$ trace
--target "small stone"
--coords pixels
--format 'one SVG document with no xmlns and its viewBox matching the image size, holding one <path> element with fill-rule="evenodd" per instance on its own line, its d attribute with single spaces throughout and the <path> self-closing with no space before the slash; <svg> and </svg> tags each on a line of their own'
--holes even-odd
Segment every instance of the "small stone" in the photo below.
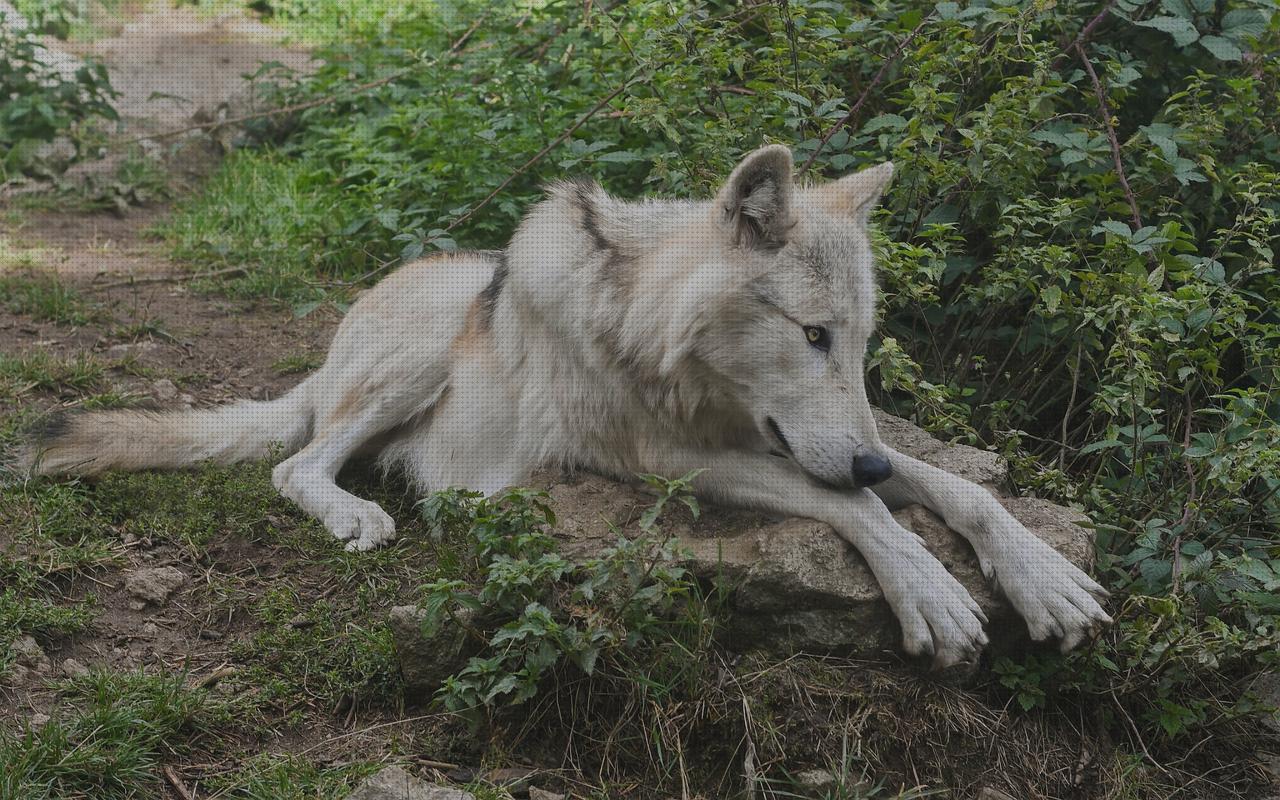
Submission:
<svg viewBox="0 0 1280 800">
<path fill-rule="evenodd" d="M 504 789 L 511 794 L 519 794 L 528 789 L 530 777 L 535 773 L 534 769 L 523 767 L 508 767 L 490 770 L 484 777 L 485 782 Z"/>
<path fill-rule="evenodd" d="M 34 682 L 36 676 L 34 672 L 28 668 L 18 663 L 11 663 L 6 671 L 0 673 L 0 677 L 9 685 L 16 688 L 26 686 Z"/>
<path fill-rule="evenodd" d="M 831 793 L 837 786 L 836 778 L 830 771 L 819 768 L 814 768 L 799 772 L 795 777 L 796 786 L 807 794 L 824 795 Z"/>
<path fill-rule="evenodd" d="M 160 347 L 156 342 L 150 341 L 144 341 L 142 342 L 118 344 L 107 349 L 105 353 L 106 357 L 113 360 L 121 360 L 130 357 L 139 357 L 156 350 Z"/>
<path fill-rule="evenodd" d="M 263 401 L 268 399 L 268 392 L 266 388 L 262 386 L 253 386 L 249 391 L 249 397 L 254 400 Z"/>
<path fill-rule="evenodd" d="M 72 658 L 68 658 L 62 662 L 61 667 L 63 674 L 69 678 L 77 678 L 85 676 L 89 674 L 89 669 L 84 665 Z"/>
<path fill-rule="evenodd" d="M 178 395 L 178 390 L 176 385 L 169 379 L 162 378 L 155 381 L 152 385 L 152 393 L 155 398 L 160 401 L 167 401 L 174 400 Z"/>
<path fill-rule="evenodd" d="M 37 729 L 41 728 L 50 721 L 50 716 L 42 712 L 38 712 L 31 715 L 29 719 L 30 728 Z"/>
<path fill-rule="evenodd" d="M 528 796 L 529 800 L 566 800 L 566 795 L 549 791 L 535 787 L 530 787 L 528 791 Z"/>
<path fill-rule="evenodd" d="M 143 611 L 146 607 L 146 602 L 141 600 L 130 600 L 127 607 L 132 611 Z"/>
<path fill-rule="evenodd" d="M 367 778 L 348 795 L 346 800 L 476 800 L 471 793 L 456 789 L 427 783 L 411 775 L 401 767 L 390 766 Z"/>
<path fill-rule="evenodd" d="M 159 633 L 159 627 L 153 622 L 149 621 L 144 624 L 141 630 L 141 636 L 148 638 L 155 638 Z"/>
<path fill-rule="evenodd" d="M 125 574 L 125 588 L 128 593 L 137 599 L 159 605 L 165 604 L 176 589 L 188 580 L 188 576 L 180 570 L 171 566 L 137 569 Z"/>
<path fill-rule="evenodd" d="M 1275 731 L 1280 732 L 1280 672 L 1272 672 L 1262 674 L 1256 678 L 1247 691 L 1256 696 L 1262 703 L 1274 710 L 1262 717 L 1263 724 Z"/>
<path fill-rule="evenodd" d="M 978 795 L 977 800 L 1015 800 L 1012 796 L 1001 790 L 990 787 L 984 787 Z"/>
<path fill-rule="evenodd" d="M 11 648 L 18 664 L 41 673 L 49 671 L 51 667 L 48 657 L 31 636 L 21 636 L 12 643 Z"/>
<path fill-rule="evenodd" d="M 197 401 L 193 395 L 186 393 L 178 394 L 178 401 L 183 404 L 189 406 L 195 405 Z"/>
</svg>

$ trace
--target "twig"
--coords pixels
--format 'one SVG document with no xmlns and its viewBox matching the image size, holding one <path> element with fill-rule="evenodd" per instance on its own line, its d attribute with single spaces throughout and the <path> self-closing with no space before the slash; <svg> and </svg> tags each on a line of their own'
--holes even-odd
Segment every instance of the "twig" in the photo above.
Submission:
<svg viewBox="0 0 1280 800">
<path fill-rule="evenodd" d="M 230 677 L 238 673 L 238 669 L 231 666 L 224 666 L 215 670 L 196 683 L 196 688 L 208 688 L 218 683 L 225 678 Z"/>
<path fill-rule="evenodd" d="M 881 67 L 846 115 L 836 123 L 826 132 L 813 152 L 800 169 L 800 173 L 806 172 L 834 135 L 838 131 L 850 123 L 872 92 L 884 78 L 890 67 L 898 58 L 909 44 L 932 19 L 932 15 L 928 15 L 897 46 L 894 51 L 884 62 Z"/>
<path fill-rule="evenodd" d="M 90 287 L 94 289 L 109 289 L 136 285 L 178 281 L 186 279 L 197 279 L 221 277 L 244 274 L 247 270 L 243 267 L 233 267 L 211 272 L 171 274 L 138 277 Z"/>
<path fill-rule="evenodd" d="M 195 796 L 185 785 L 172 767 L 167 765 L 162 768 L 162 773 L 166 781 L 173 789 L 176 794 L 183 800 L 195 800 Z"/>
<path fill-rule="evenodd" d="M 1072 388 L 1068 404 L 1061 425 L 1061 447 L 1059 452 L 1058 467 L 1060 471 L 1065 469 L 1065 456 L 1068 445 L 1068 424 L 1073 411 L 1079 384 L 1080 366 L 1081 368 L 1083 342 L 1079 342 L 1077 349 L 1077 355 L 1072 378 Z"/>
<path fill-rule="evenodd" d="M 1129 184 L 1122 162 L 1120 145 L 1106 100 L 1105 91 L 1083 46 L 1083 42 L 1077 42 L 1075 48 L 1092 82 L 1097 99 L 1099 116 L 1104 125 L 1110 145 L 1114 167 L 1132 214 L 1131 223 L 1134 231 L 1141 229 L 1143 225 L 1136 198 Z"/>
<path fill-rule="evenodd" d="M 1181 547 L 1183 536 L 1186 532 L 1193 515 L 1193 507 L 1197 498 L 1195 472 L 1190 460 L 1186 459 L 1185 453 L 1191 445 L 1193 411 L 1189 389 L 1185 395 L 1185 410 L 1186 416 L 1183 441 L 1184 453 L 1184 465 L 1188 480 L 1188 496 L 1184 506 L 1183 512 L 1178 524 L 1181 530 L 1174 538 L 1172 545 L 1172 594 L 1178 594 L 1181 582 Z"/>
<path fill-rule="evenodd" d="M 1072 41 L 1062 51 L 1055 59 L 1051 66 L 1056 69 L 1064 59 L 1069 58 L 1074 51 L 1088 40 L 1096 29 L 1110 14 L 1118 0 L 1108 0 L 1101 10 L 1086 24 Z"/>
</svg>

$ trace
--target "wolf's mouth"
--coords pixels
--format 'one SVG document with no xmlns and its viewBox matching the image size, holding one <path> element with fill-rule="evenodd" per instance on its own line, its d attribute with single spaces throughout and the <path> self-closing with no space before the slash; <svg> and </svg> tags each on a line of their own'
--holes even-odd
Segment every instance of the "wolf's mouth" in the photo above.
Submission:
<svg viewBox="0 0 1280 800">
<path fill-rule="evenodd" d="M 788 441 L 782 432 L 776 421 L 771 417 L 767 417 L 766 423 L 771 432 L 782 447 L 786 455 L 794 459 L 795 455 Z"/>
</svg>

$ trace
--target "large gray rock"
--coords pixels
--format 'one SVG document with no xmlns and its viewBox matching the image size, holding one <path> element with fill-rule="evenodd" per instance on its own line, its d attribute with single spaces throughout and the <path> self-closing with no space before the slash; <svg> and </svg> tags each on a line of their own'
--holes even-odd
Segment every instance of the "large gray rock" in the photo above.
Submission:
<svg viewBox="0 0 1280 800">
<path fill-rule="evenodd" d="M 399 766 L 389 766 L 369 777 L 359 784 L 345 800 L 475 800 L 474 795 L 466 791 L 427 783 L 416 778 Z"/>
<path fill-rule="evenodd" d="M 859 555 L 826 524 L 803 518 L 786 518 L 727 508 L 707 508 L 696 521 L 681 504 L 672 504 L 659 522 L 662 532 L 676 537 L 676 546 L 688 554 L 682 563 L 705 583 L 721 582 L 731 588 L 723 641 L 738 650 L 763 649 L 785 654 L 797 651 L 867 655 L 900 649 L 900 629 L 873 574 Z M 1018 520 L 1086 572 L 1093 564 L 1092 534 L 1078 524 L 1081 514 L 1039 499 L 1011 497 L 1003 493 L 1008 474 L 996 454 L 965 446 L 945 444 L 907 421 L 876 412 L 882 438 L 892 447 L 987 487 Z M 617 529 L 630 538 L 640 534 L 638 519 L 654 499 L 643 490 L 592 475 L 537 474 L 532 485 L 548 489 L 557 518 L 556 535 L 566 556 L 579 560 L 598 556 L 617 543 Z M 970 546 L 927 509 L 912 505 L 893 514 L 900 524 L 924 538 L 927 546 L 982 606 L 990 621 L 987 630 L 996 651 L 1027 642 L 1026 626 L 985 581 Z M 396 635 L 403 670 L 410 690 L 431 691 L 465 664 L 465 638 L 460 630 L 444 630 L 431 639 L 423 638 L 417 610 L 403 606 L 392 611 L 391 626 Z"/>
<path fill-rule="evenodd" d="M 732 588 L 724 643 L 739 650 L 762 648 L 784 653 L 796 651 L 833 652 L 867 655 L 899 647 L 900 631 L 873 574 L 857 552 L 824 523 L 802 518 L 784 518 L 739 510 L 708 508 L 696 522 L 682 507 L 663 513 L 662 531 L 676 536 L 677 546 L 691 553 L 684 565 L 703 581 L 722 581 Z M 1092 533 L 1078 525 L 1081 514 L 1039 499 L 1000 496 L 1008 474 L 997 455 L 966 446 L 945 444 L 907 421 L 877 412 L 878 426 L 887 445 L 987 487 L 1018 520 L 1086 572 L 1093 562 Z M 558 519 L 557 533 L 565 553 L 579 559 L 598 555 L 617 541 L 608 523 L 616 522 L 629 537 L 639 533 L 637 519 L 653 499 L 638 489 L 593 476 L 541 475 L 535 483 L 549 490 Z M 928 547 L 977 600 L 992 622 L 987 628 L 995 650 L 1026 641 L 1026 627 L 1007 604 L 990 589 L 967 542 L 922 506 L 910 506 L 893 514 L 900 524 L 922 536 Z"/>
</svg>

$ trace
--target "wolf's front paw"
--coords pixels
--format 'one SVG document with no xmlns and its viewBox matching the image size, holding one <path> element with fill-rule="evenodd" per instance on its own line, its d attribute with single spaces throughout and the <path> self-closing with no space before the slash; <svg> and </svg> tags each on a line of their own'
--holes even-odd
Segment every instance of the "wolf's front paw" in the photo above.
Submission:
<svg viewBox="0 0 1280 800">
<path fill-rule="evenodd" d="M 1059 638 L 1061 651 L 1065 653 L 1091 638 L 1112 621 L 1098 602 L 1108 596 L 1107 591 L 1050 546 L 1018 525 L 1018 530 L 1010 532 L 1003 545 L 984 559 L 984 569 L 1027 623 L 1031 637 L 1036 641 Z"/>
<path fill-rule="evenodd" d="M 986 618 L 980 607 L 959 582 L 924 547 L 912 548 L 891 560 L 889 570 L 892 574 L 881 577 L 880 582 L 902 628 L 904 649 L 911 655 L 932 654 L 934 669 L 944 669 L 963 664 L 974 664 L 988 640 L 983 628 Z"/>
<path fill-rule="evenodd" d="M 325 519 L 326 527 L 340 540 L 347 542 L 346 547 L 348 551 L 367 551 L 395 539 L 395 521 L 379 506 L 373 502 L 353 498 L 328 514 Z"/>
</svg>

